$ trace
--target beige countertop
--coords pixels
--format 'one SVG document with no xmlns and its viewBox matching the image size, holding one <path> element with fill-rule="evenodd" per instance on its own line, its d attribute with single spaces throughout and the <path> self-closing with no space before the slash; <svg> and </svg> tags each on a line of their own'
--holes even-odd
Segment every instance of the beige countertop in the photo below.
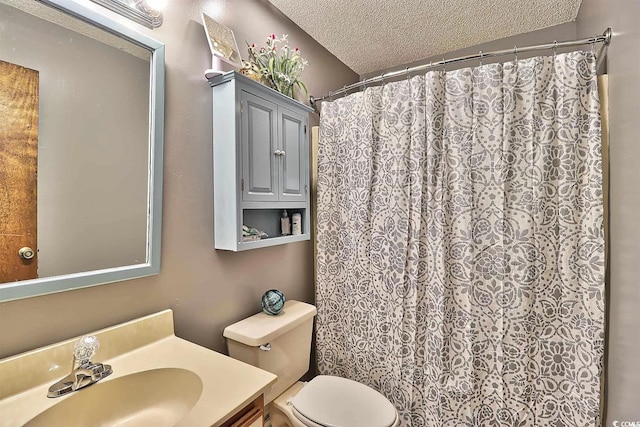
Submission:
<svg viewBox="0 0 640 427">
<path fill-rule="evenodd" d="M 90 387 L 97 387 L 101 384 L 137 372 L 160 368 L 183 368 L 196 374 L 202 382 L 202 391 L 198 400 L 188 413 L 175 425 L 188 427 L 207 426 L 219 426 L 243 407 L 270 389 L 277 377 L 270 373 L 246 364 L 177 337 L 173 334 L 173 317 L 170 309 L 156 314 L 92 333 L 100 340 L 101 345 L 94 358 L 96 362 L 107 363 L 113 367 L 113 374 Z M 70 372 L 74 339 L 1 360 L 0 369 L 0 427 L 21 426 L 45 410 L 78 393 L 83 393 L 83 389 L 58 398 L 47 398 L 47 391 L 50 385 Z M 74 426 L 71 417 L 59 421 L 61 426 Z M 117 398 L 112 404 L 117 405 Z"/>
</svg>

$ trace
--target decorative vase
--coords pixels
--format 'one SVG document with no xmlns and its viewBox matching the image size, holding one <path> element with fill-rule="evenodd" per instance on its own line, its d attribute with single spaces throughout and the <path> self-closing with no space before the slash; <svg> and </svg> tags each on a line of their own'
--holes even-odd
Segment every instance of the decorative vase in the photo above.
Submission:
<svg viewBox="0 0 640 427">
<path fill-rule="evenodd" d="M 276 315 L 280 313 L 284 306 L 286 299 L 283 293 L 276 289 L 271 289 L 264 293 L 262 297 L 261 302 L 262 308 L 265 313 L 271 315 Z"/>
<path fill-rule="evenodd" d="M 294 88 L 292 84 L 287 84 L 283 82 L 279 82 L 272 79 L 266 79 L 268 83 L 265 84 L 278 92 L 284 95 L 293 99 L 294 97 Z"/>
<path fill-rule="evenodd" d="M 294 97 L 294 85 L 279 81 L 269 75 L 265 76 L 257 70 L 255 64 L 247 61 L 243 61 L 243 67 L 239 71 L 239 73 L 257 82 L 273 89 L 293 99 Z"/>
<path fill-rule="evenodd" d="M 282 89 L 281 93 L 293 99 L 294 97 L 293 89 L 293 85 L 287 85 L 286 87 L 282 88 Z"/>
</svg>

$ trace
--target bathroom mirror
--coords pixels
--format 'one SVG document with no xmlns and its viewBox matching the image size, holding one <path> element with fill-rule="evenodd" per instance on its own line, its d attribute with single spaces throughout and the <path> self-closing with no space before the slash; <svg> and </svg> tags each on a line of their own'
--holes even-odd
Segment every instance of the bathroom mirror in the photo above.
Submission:
<svg viewBox="0 0 640 427">
<path fill-rule="evenodd" d="M 157 274 L 160 267 L 164 106 L 164 45 L 134 29 L 135 24 L 110 19 L 99 6 L 84 0 L 0 0 L 0 179 L 4 187 L 0 197 L 0 302 Z"/>
</svg>

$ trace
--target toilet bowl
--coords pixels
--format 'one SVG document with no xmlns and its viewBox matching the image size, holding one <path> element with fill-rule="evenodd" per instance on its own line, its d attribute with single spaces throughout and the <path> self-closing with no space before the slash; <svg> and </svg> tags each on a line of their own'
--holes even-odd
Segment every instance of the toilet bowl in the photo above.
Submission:
<svg viewBox="0 0 640 427">
<path fill-rule="evenodd" d="M 225 328 L 224 334 L 226 338 L 230 356 L 278 375 L 278 379 L 270 391 L 265 394 L 265 403 L 272 427 L 396 427 L 400 424 L 397 410 L 386 397 L 368 386 L 348 379 L 325 375 L 317 376 L 307 383 L 297 381 L 307 372 L 309 366 L 313 320 L 317 310 L 312 305 L 296 301 L 287 301 L 281 313 L 275 316 L 259 313 Z"/>
<path fill-rule="evenodd" d="M 297 383 L 275 399 L 269 409 L 273 427 L 395 427 L 399 425 L 399 419 L 396 410 L 390 402 L 381 394 L 369 387 L 354 381 L 334 376 L 317 376 L 308 383 Z"/>
</svg>

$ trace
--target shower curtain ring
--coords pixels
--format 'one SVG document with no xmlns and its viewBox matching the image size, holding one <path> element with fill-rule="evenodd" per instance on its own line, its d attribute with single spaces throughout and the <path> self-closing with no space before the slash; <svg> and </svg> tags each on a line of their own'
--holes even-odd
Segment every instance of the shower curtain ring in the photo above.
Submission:
<svg viewBox="0 0 640 427">
<path fill-rule="evenodd" d="M 410 80 L 409 75 L 409 67 L 406 67 L 405 71 L 407 78 L 407 80 Z"/>
<path fill-rule="evenodd" d="M 385 84 L 385 73 L 381 73 L 380 77 L 383 88 Z"/>
<path fill-rule="evenodd" d="M 483 64 L 482 57 L 483 59 L 483 52 L 481 49 L 479 52 L 479 63 L 481 67 Z"/>
<path fill-rule="evenodd" d="M 557 51 L 557 44 L 558 44 L 557 40 L 554 40 L 553 47 L 553 58 L 555 62 Z"/>
<path fill-rule="evenodd" d="M 444 57 L 443 56 L 442 63 L 442 72 L 446 74 L 447 70 L 446 69 L 446 61 Z"/>
<path fill-rule="evenodd" d="M 518 52 L 517 45 L 514 45 L 514 54 L 515 62 L 519 61 L 518 60 Z"/>
<path fill-rule="evenodd" d="M 333 92 L 331 91 L 329 91 L 328 97 L 330 102 L 334 101 L 333 100 Z"/>
<path fill-rule="evenodd" d="M 595 47 L 596 39 L 595 37 L 591 39 L 590 48 L 592 54 L 595 54 Z"/>
</svg>

